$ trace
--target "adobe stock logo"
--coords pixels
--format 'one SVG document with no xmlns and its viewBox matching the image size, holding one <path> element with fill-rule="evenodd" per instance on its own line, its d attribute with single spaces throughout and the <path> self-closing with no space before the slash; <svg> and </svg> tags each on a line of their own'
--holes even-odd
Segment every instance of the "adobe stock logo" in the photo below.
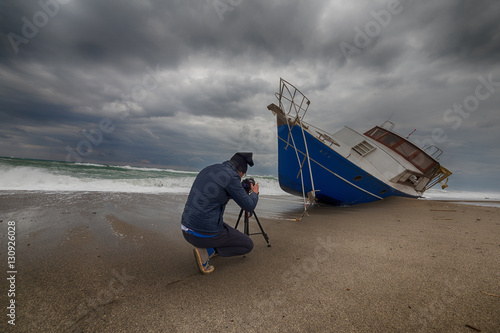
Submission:
<svg viewBox="0 0 500 333">
<path fill-rule="evenodd" d="M 476 86 L 473 93 L 469 94 L 464 98 L 462 103 L 454 103 L 452 108 L 447 109 L 443 114 L 443 121 L 447 123 L 452 123 L 451 129 L 456 130 L 463 125 L 464 120 L 469 118 L 472 114 L 480 109 L 482 101 L 484 102 L 491 97 L 494 93 L 498 91 L 500 87 L 500 81 L 494 81 L 493 74 L 489 73 L 486 77 L 482 75 L 476 78 L 479 82 Z M 434 146 L 437 144 L 442 144 L 448 140 L 448 136 L 443 128 L 438 127 L 433 129 L 431 138 L 428 138 L 421 141 L 415 139 L 415 143 L 420 146 Z"/>
<path fill-rule="evenodd" d="M 115 127 L 111 119 L 107 118 L 103 118 L 99 124 L 99 129 L 87 130 L 82 131 L 82 134 L 89 140 L 81 140 L 77 145 L 76 149 L 71 148 L 70 146 L 66 146 L 66 151 L 68 152 L 66 158 L 66 162 L 72 162 L 71 157 L 73 157 L 76 162 L 82 162 L 82 156 L 87 156 L 91 154 L 93 150 L 93 147 L 97 147 L 101 144 L 103 140 L 104 134 L 109 134 L 114 131 Z"/>
<path fill-rule="evenodd" d="M 10 43 L 16 54 L 19 52 L 19 44 L 28 44 L 29 41 L 37 36 L 40 28 L 42 28 L 47 25 L 51 18 L 55 17 L 59 13 L 60 5 L 64 5 L 70 2 L 72 0 L 47 0 L 49 1 L 40 0 L 37 2 L 41 10 L 34 13 L 30 21 L 25 15 L 20 19 L 23 24 L 21 28 L 21 35 L 17 34 L 13 32 L 9 32 L 7 36 Z"/>
</svg>

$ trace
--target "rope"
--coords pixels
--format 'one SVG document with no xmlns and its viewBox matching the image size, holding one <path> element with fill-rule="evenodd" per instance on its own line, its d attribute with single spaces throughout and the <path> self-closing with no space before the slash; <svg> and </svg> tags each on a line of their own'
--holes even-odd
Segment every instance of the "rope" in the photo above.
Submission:
<svg viewBox="0 0 500 333">
<path fill-rule="evenodd" d="M 304 204 L 304 211 L 302 215 L 299 219 L 295 219 L 295 221 L 299 221 L 306 215 L 308 208 L 313 204 L 308 195 L 308 199 L 306 201 L 305 185 L 304 187 L 303 173 L 302 169 L 303 165 L 301 164 L 300 159 L 296 145 L 294 139 L 290 125 L 289 119 L 290 118 L 286 117 L 288 129 L 290 130 L 288 135 L 292 140 L 293 147 L 295 151 L 299 167 L 299 172 L 301 180 L 302 193 Z M 305 152 L 306 150 L 305 157 L 307 158 L 310 176 L 312 189 L 312 196 L 315 197 L 315 192 L 316 192 L 313 179 L 309 153 L 308 154 L 308 149 L 307 142 L 305 136 L 304 129 L 300 120 L 298 120 L 298 123 L 301 128 L 302 133 L 305 147 Z M 298 112 L 296 116 L 298 117 Z"/>
<path fill-rule="evenodd" d="M 283 107 L 282 98 L 290 102 L 290 106 L 284 116 L 285 116 L 289 132 L 287 140 L 287 148 L 291 137 L 293 147 L 295 151 L 299 168 L 299 172 L 301 181 L 302 193 L 304 204 L 304 211 L 300 219 L 295 219 L 295 221 L 301 220 L 304 216 L 312 203 L 311 197 L 315 199 L 315 190 L 310 159 L 307 142 L 304 131 L 302 120 L 300 116 L 300 110 L 304 110 L 304 116 L 307 111 L 309 105 L 309 101 L 307 101 L 307 108 L 303 109 L 304 102 L 307 98 L 296 88 L 290 84 L 294 88 L 293 95 L 287 85 L 289 83 L 282 79 L 281 79 L 279 99 L 280 107 L 285 113 L 285 108 Z M 296 116 L 296 120 L 295 120 L 301 129 L 305 148 L 305 158 L 307 158 L 310 176 L 312 190 L 310 193 L 313 195 L 308 194 L 308 198 L 306 201 L 306 196 L 303 175 L 303 163 L 300 162 L 300 159 L 293 135 L 289 117 L 289 116 L 293 106 Z M 302 97 L 300 105 L 296 104 L 294 100 L 297 95 L 298 92 Z M 290 96 L 290 99 L 283 95 L 285 88 Z"/>
<path fill-rule="evenodd" d="M 300 124 L 301 128 L 303 137 L 305 148 L 306 155 L 308 163 L 309 170 L 311 182 L 311 184 L 313 195 L 315 194 L 315 190 L 311 167 L 310 158 L 308 151 L 308 146 L 307 144 L 303 126 L 302 127 L 302 123 Z"/>
<path fill-rule="evenodd" d="M 289 138 L 291 137 L 294 150 L 295 150 L 296 155 L 299 166 L 300 166 L 300 159 L 298 153 L 298 149 L 296 148 L 292 132 L 291 131 L 290 125 L 288 117 L 286 117 L 288 129 L 289 129 L 289 135 L 288 133 Z M 307 203 L 305 197 L 305 189 L 304 185 L 303 178 L 302 170 L 300 168 L 300 172 L 299 172 L 301 180 L 302 191 L 304 203 L 305 206 Z"/>
</svg>

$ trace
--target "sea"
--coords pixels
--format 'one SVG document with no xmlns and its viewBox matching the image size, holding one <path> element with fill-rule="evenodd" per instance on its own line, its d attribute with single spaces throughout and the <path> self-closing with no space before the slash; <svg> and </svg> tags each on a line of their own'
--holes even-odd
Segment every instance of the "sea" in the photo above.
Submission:
<svg viewBox="0 0 500 333">
<path fill-rule="evenodd" d="M 57 161 L 41 160 L 5 157 L 0 157 L 0 191 L 44 191 L 48 192 L 69 191 L 84 191 L 142 193 L 161 193 L 188 194 L 198 172 L 160 168 L 142 167 L 87 163 L 72 163 Z M 253 177 L 260 185 L 261 194 L 270 195 L 282 195 L 287 194 L 280 189 L 277 178 L 272 176 L 249 175 L 247 177 Z"/>
<path fill-rule="evenodd" d="M 0 191 L 5 194 L 9 192 L 30 191 L 55 192 L 93 192 L 158 193 L 188 194 L 197 173 L 192 171 L 158 168 L 86 163 L 72 163 L 57 161 L 41 160 L 7 157 L 0 157 Z M 422 199 L 443 200 L 486 206 L 500 207 L 500 193 L 450 190 L 429 189 Z M 269 196 L 289 196 L 279 186 L 278 177 L 267 175 L 248 175 L 256 180 L 260 185 L 260 193 Z"/>
</svg>

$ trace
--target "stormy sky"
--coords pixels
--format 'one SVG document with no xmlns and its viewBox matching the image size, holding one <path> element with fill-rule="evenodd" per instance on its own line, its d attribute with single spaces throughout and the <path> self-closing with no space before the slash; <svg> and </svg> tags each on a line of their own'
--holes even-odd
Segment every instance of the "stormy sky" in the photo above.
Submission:
<svg viewBox="0 0 500 333">
<path fill-rule="evenodd" d="M 445 151 L 439 161 L 453 172 L 450 189 L 497 190 L 500 180 L 500 1 L 422 0 L 333 1 L 261 0 L 200 0 L 139 1 L 55 0 L 23 1 L 11 0 L 0 3 L 0 156 L 166 167 L 195 171 L 206 165 L 228 159 L 235 151 L 253 151 L 256 165 L 251 171 L 255 174 L 277 174 L 277 151 L 275 119 L 265 106 L 275 102 L 281 76 L 296 86 L 312 101 L 305 120 L 331 132 L 347 126 L 362 132 L 389 119 L 396 124 L 395 130 L 405 136 L 416 130 L 410 137 L 416 144 L 435 144 Z"/>
</svg>

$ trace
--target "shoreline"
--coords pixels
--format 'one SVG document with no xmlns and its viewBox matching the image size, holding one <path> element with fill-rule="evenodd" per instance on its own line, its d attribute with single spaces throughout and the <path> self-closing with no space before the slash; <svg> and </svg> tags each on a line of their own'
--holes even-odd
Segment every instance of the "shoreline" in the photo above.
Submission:
<svg viewBox="0 0 500 333">
<path fill-rule="evenodd" d="M 8 221 L 15 220 L 17 229 L 16 329 L 25 332 L 48 331 L 116 332 L 209 331 L 241 332 L 326 331 L 346 332 L 435 331 L 448 332 L 467 331 L 466 324 L 491 333 L 500 327 L 500 298 L 484 294 L 500 295 L 500 233 L 499 208 L 456 204 L 452 202 L 398 198 L 347 207 L 313 206 L 301 221 L 293 221 L 303 213 L 302 202 L 278 197 L 262 197 L 256 211 L 272 246 L 268 248 L 262 235 L 253 235 L 255 249 L 244 258 L 214 258 L 211 262 L 216 268 L 213 274 L 205 276 L 199 273 L 192 255 L 192 247 L 182 238 L 179 223 L 186 196 L 159 194 L 39 193 L 2 195 L 0 225 L 4 244 Z M 225 217 L 226 222 L 234 226 L 239 209 L 229 204 Z M 4 314 L 0 327 L 0 331 L 11 329 Z M 0 303 L 7 304 L 7 292 L 1 292 Z M 259 228 L 251 219 L 251 233 Z M 1 261 L 7 262 L 3 251 Z"/>
<path fill-rule="evenodd" d="M 441 199 L 418 199 L 420 200 L 424 200 L 437 201 L 449 203 L 459 204 L 463 204 L 476 206 L 489 207 L 493 207 L 500 208 L 500 201 L 496 200 L 486 200 L 488 199 L 482 200 L 461 200 Z"/>
<path fill-rule="evenodd" d="M 182 197 L 187 197 L 188 193 L 155 192 L 131 192 L 86 190 L 84 191 L 53 191 L 31 190 L 0 190 L 0 197 L 16 195 L 22 196 L 26 194 L 37 195 L 72 195 L 101 195 L 118 196 L 123 195 L 128 196 L 132 195 L 145 196 Z M 429 201 L 433 201 L 450 203 L 472 205 L 486 207 L 500 207 L 500 200 L 487 198 L 483 199 L 467 199 L 455 198 L 453 199 L 437 197 L 439 198 L 430 198 L 422 197 L 411 200 Z M 273 194 L 261 194 L 261 198 L 266 198 L 267 201 L 273 201 L 293 203 L 291 205 L 299 205 L 303 207 L 303 198 L 283 192 L 281 195 Z M 2 213 L 1 206 L 0 204 L 0 213 Z M 349 206 L 338 206 L 344 208 Z"/>
</svg>

